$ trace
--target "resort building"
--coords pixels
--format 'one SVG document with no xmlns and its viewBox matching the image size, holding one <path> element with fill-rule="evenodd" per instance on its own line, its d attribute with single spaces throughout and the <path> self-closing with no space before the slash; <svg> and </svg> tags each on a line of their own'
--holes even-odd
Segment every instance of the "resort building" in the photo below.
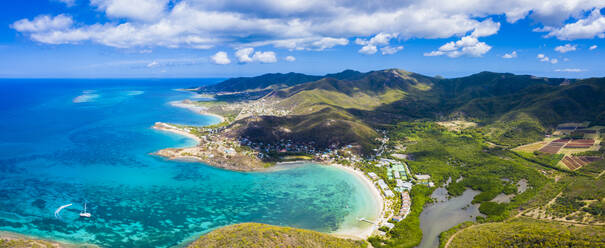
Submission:
<svg viewBox="0 0 605 248">
<path fill-rule="evenodd" d="M 392 220 L 398 222 L 406 218 L 409 213 L 410 213 L 411 203 L 411 199 L 408 192 L 406 191 L 401 194 L 401 196 L 402 204 L 398 214 L 396 216 L 392 217 Z"/>
<path fill-rule="evenodd" d="M 373 172 L 369 172 L 368 175 L 372 180 L 377 180 L 378 178 L 378 176 Z"/>
</svg>

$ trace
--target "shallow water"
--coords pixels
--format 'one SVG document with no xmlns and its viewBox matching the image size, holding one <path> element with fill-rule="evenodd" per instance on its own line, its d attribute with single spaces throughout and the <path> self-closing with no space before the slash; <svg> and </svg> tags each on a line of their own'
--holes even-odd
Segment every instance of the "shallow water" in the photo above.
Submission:
<svg viewBox="0 0 605 248">
<path fill-rule="evenodd" d="M 478 205 L 474 205 L 470 204 L 473 198 L 481 192 L 470 189 L 468 189 L 460 196 L 447 199 L 447 190 L 444 188 L 439 188 L 434 191 L 432 197 L 439 200 L 437 202 L 427 206 L 424 209 L 420 216 L 420 226 L 423 233 L 423 238 L 418 247 L 421 248 L 430 248 L 439 247 L 439 237 L 440 233 L 449 229 L 465 221 L 474 221 L 479 214 Z"/>
<path fill-rule="evenodd" d="M 224 225 L 251 221 L 305 228 L 328 232 L 337 230 L 343 224 L 359 217 L 375 218 L 370 193 L 356 177 L 336 168 L 314 165 L 296 166 L 292 169 L 263 173 L 243 173 L 220 170 L 197 163 L 167 161 L 148 154 L 166 147 L 189 146 L 195 144 L 191 139 L 149 128 L 157 121 L 199 125 L 207 125 L 217 121 L 212 117 L 197 115 L 188 110 L 175 108 L 166 103 L 190 97 L 190 93 L 174 91 L 170 89 L 198 85 L 200 81 L 182 80 L 1 80 L 0 121 L 0 229 L 65 241 L 93 243 L 109 247 L 167 247 L 181 244 L 197 235 Z M 92 215 L 90 219 L 79 218 L 84 201 Z M 57 208 L 68 203 L 74 204 L 60 212 L 60 218 L 55 218 L 54 213 Z"/>
</svg>

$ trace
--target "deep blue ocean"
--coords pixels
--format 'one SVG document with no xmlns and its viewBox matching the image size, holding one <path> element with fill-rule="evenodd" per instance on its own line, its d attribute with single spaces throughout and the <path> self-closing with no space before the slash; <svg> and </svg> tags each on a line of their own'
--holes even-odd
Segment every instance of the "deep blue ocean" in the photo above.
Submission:
<svg viewBox="0 0 605 248">
<path fill-rule="evenodd" d="M 217 119 L 170 106 L 168 102 L 192 97 L 191 93 L 176 91 L 172 89 L 216 82 L 216 79 L 84 80 L 24 80 L 0 79 L 0 230 L 77 243 L 91 243 L 106 247 L 167 247 L 183 245 L 197 236 L 220 226 L 243 222 L 258 222 L 304 228 L 327 232 L 332 232 L 362 217 L 372 218 L 370 206 L 371 196 L 360 180 L 348 173 L 336 168 L 310 164 L 273 172 L 244 173 L 221 170 L 198 163 L 168 161 L 150 154 L 163 148 L 195 145 L 194 141 L 184 137 L 152 129 L 152 125 L 157 121 L 182 124 L 205 125 L 216 123 Z M 78 216 L 85 202 L 92 217 L 88 219 Z M 74 204 L 62 210 L 58 218 L 54 214 L 58 206 Z"/>
</svg>

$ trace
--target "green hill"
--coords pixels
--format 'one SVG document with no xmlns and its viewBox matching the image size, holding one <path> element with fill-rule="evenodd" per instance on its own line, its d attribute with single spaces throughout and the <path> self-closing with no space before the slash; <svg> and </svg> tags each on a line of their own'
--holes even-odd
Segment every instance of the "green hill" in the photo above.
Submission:
<svg viewBox="0 0 605 248">
<path fill-rule="evenodd" d="M 550 129 L 563 122 L 578 122 L 589 121 L 595 124 L 605 124 L 605 78 L 597 78 L 578 80 L 558 78 L 547 78 L 505 73 L 483 72 L 465 77 L 447 79 L 432 77 L 397 69 L 388 69 L 364 73 L 348 70 L 335 74 L 318 77 L 292 73 L 286 74 L 267 74 L 256 78 L 234 79 L 207 88 L 242 91 L 264 89 L 255 99 L 260 98 L 274 102 L 273 108 L 289 112 L 288 116 L 256 116 L 234 123 L 230 133 L 259 139 L 264 142 L 283 139 L 311 141 L 324 144 L 350 144 L 362 146 L 362 151 L 371 151 L 376 137 L 375 129 L 387 129 L 401 121 L 428 120 L 445 120 L 463 117 L 480 123 L 480 128 L 486 132 L 491 142 L 506 146 L 513 146 L 538 140 Z"/>
<path fill-rule="evenodd" d="M 479 225 L 470 227 L 463 230 L 454 237 L 448 247 L 450 248 L 463 247 L 605 247 L 605 231 L 604 227 L 577 226 L 562 224 L 554 222 L 548 222 L 525 219 L 510 222 L 504 223 L 492 223 Z"/>
<path fill-rule="evenodd" d="M 358 78 L 362 77 L 363 73 L 352 70 L 346 70 L 339 73 L 329 74 L 322 76 L 308 75 L 300 73 L 296 73 L 292 72 L 288 73 L 271 73 L 253 77 L 244 77 L 232 78 L 224 81 L 217 84 L 200 87 L 199 92 L 209 93 L 208 92 L 214 93 L 217 92 L 233 92 L 256 91 L 269 89 L 276 90 L 308 82 L 316 81 L 323 78 L 332 78 L 344 80 L 358 79 Z"/>
<path fill-rule="evenodd" d="M 203 248 L 223 247 L 237 248 L 239 247 L 246 248 L 285 247 L 303 247 L 326 248 L 332 247 L 337 248 L 363 248 L 368 246 L 364 241 L 357 241 L 338 238 L 330 235 L 308 230 L 286 227 L 282 227 L 256 223 L 243 223 L 229 226 L 217 229 L 201 237 L 190 245 L 189 248 Z"/>
</svg>

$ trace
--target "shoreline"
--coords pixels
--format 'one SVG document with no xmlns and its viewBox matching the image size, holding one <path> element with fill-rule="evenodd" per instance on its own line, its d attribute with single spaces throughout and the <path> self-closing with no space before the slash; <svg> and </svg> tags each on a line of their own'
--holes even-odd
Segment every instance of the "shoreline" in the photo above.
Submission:
<svg viewBox="0 0 605 248">
<path fill-rule="evenodd" d="M 385 217 L 386 212 L 385 201 L 382 195 L 371 179 L 366 176 L 364 172 L 351 167 L 333 163 L 326 163 L 321 161 L 307 160 L 297 161 L 279 162 L 275 165 L 271 167 L 259 170 L 243 171 L 247 173 L 260 172 L 267 172 L 290 169 L 289 165 L 293 165 L 305 163 L 313 163 L 325 166 L 330 166 L 336 168 L 352 175 L 364 185 L 369 191 L 374 204 L 374 208 L 377 214 L 375 223 L 366 228 L 362 228 L 354 226 L 342 226 L 334 232 L 327 233 L 336 237 L 365 240 L 373 234 L 378 229 L 380 224 Z M 205 108 L 194 104 L 185 102 L 186 100 L 179 101 L 171 101 L 169 104 L 174 107 L 185 108 L 202 115 L 210 115 L 218 118 L 220 122 L 226 121 L 223 116 L 207 112 Z M 191 138 L 197 142 L 197 146 L 201 144 L 202 140 L 197 136 L 166 123 L 156 122 L 153 129 L 169 132 Z M 196 157 L 192 157 L 188 159 L 205 163 L 207 162 Z M 229 170 L 228 168 L 221 168 Z"/>
<path fill-rule="evenodd" d="M 338 164 L 323 164 L 321 165 L 331 166 L 339 169 L 351 174 L 363 183 L 369 190 L 372 196 L 374 203 L 375 207 L 378 213 L 374 224 L 367 228 L 351 227 L 341 227 L 334 232 L 330 233 L 331 234 L 338 237 L 363 239 L 364 240 L 371 236 L 379 227 L 380 222 L 384 217 L 386 213 L 385 205 L 385 201 L 380 192 L 376 187 L 371 179 L 367 177 L 363 171 L 357 170 L 351 167 Z"/>
<path fill-rule="evenodd" d="M 191 101 L 188 99 L 184 99 L 186 100 L 182 100 L 172 101 L 168 103 L 173 107 L 184 108 L 202 115 L 211 116 L 216 118 L 220 120 L 215 124 L 221 123 L 226 121 L 224 117 L 217 114 L 211 113 L 207 111 L 207 108 L 190 103 L 184 102 L 187 101 Z"/>
<path fill-rule="evenodd" d="M 176 134 L 190 138 L 196 141 L 196 146 L 200 144 L 201 143 L 201 139 L 197 136 L 188 132 L 181 130 L 178 128 L 170 124 L 161 122 L 156 122 L 152 128 L 156 130 L 159 130 Z"/>
</svg>

